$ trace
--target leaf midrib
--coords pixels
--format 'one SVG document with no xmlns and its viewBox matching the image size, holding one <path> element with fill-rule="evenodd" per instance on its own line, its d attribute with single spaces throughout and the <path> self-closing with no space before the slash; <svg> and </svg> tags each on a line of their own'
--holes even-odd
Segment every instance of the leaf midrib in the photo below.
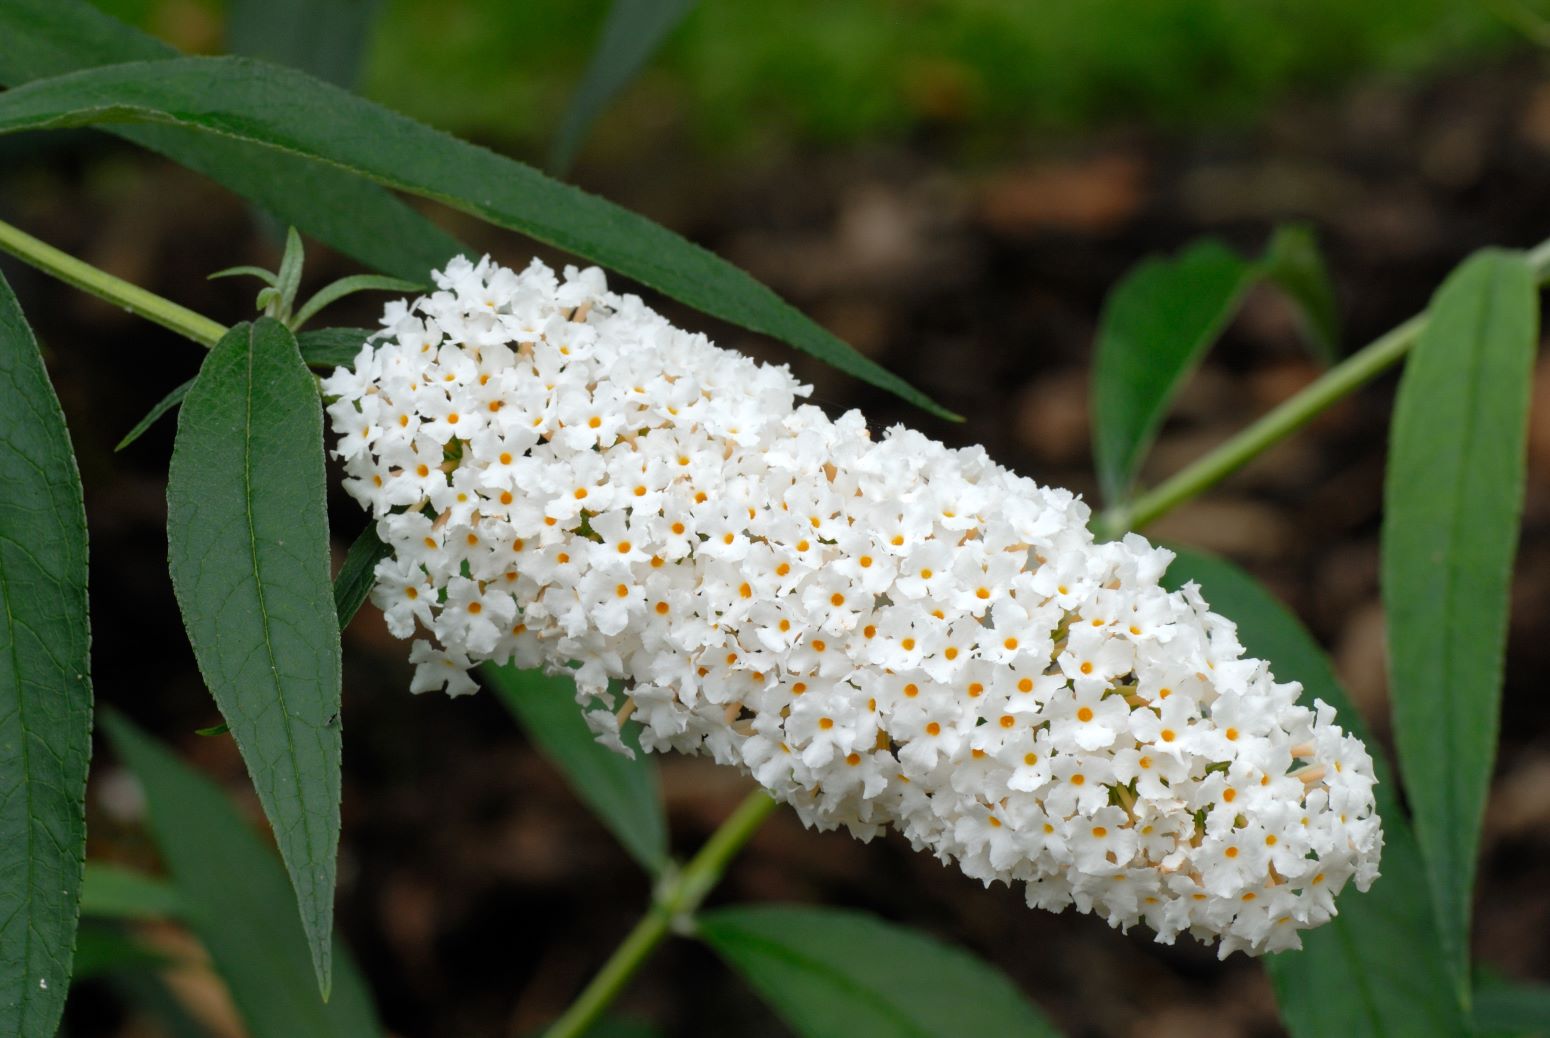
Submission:
<svg viewBox="0 0 1550 1038">
<path fill-rule="evenodd" d="M 260 570 L 258 540 L 254 517 L 252 481 L 254 362 L 258 340 L 255 324 L 247 331 L 248 345 L 245 361 L 246 371 L 244 391 L 243 480 L 244 514 L 247 526 L 252 579 L 254 584 L 263 639 L 276 701 L 282 716 L 282 727 L 293 774 L 297 775 L 297 796 L 302 796 L 301 764 L 297 756 L 289 709 L 286 700 L 284 684 L 280 679 Z M 307 848 L 311 848 L 313 843 L 308 811 L 303 810 L 299 813 Z"/>
<path fill-rule="evenodd" d="M 1465 422 L 1463 442 L 1457 455 L 1449 510 L 1448 529 L 1444 558 L 1453 559 L 1462 540 L 1464 516 L 1464 491 L 1468 473 L 1467 459 L 1475 456 L 1476 442 L 1481 433 L 1477 419 L 1486 373 L 1482 360 L 1487 335 L 1496 311 L 1497 287 L 1495 274 L 1501 265 L 1493 261 L 1493 275 L 1488 290 L 1480 301 L 1471 340 L 1474 347 L 1464 392 Z M 1456 722 L 1460 714 L 1457 696 L 1451 692 L 1460 687 L 1454 673 L 1455 663 L 1453 624 L 1458 566 L 1444 565 L 1443 617 L 1445 636 L 1440 641 L 1440 670 L 1445 676 L 1445 737 L 1452 763 L 1457 761 L 1463 735 Z M 1440 835 L 1445 839 L 1459 830 L 1461 816 L 1458 784 L 1450 773 L 1449 780 L 1442 783 L 1445 824 Z M 1441 893 L 1437 864 L 1433 855 L 1427 855 L 1427 867 L 1433 874 L 1433 900 L 1439 901 Z M 1467 946 L 1468 907 L 1465 903 L 1465 933 L 1451 935 Z M 1459 859 L 1451 862 L 1453 874 L 1467 866 Z M 1457 981 L 1458 964 L 1450 961 L 1450 971 Z M 1446 926 L 1446 916 L 1438 920 Z M 1454 911 L 1448 914 L 1456 918 L 1458 913 Z M 1438 905 L 1439 913 L 1447 906 Z"/>
</svg>

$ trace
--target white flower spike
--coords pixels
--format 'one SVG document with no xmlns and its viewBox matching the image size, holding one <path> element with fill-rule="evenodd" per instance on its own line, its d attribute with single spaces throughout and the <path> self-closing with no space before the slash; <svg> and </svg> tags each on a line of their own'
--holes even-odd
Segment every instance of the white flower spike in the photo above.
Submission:
<svg viewBox="0 0 1550 1038">
<path fill-rule="evenodd" d="M 634 296 L 609 293 L 601 271 L 566 269 L 562 279 L 537 260 L 523 272 L 455 258 L 426 298 L 389 305 L 378 341 L 324 382 L 350 492 L 372 512 L 392 555 L 377 568 L 374 596 L 394 634 L 416 640 L 414 691 L 472 692 L 468 668 L 485 659 L 572 673 L 592 728 L 617 750 L 621 724 L 638 723 L 643 748 L 707 754 L 746 771 L 811 825 L 870 838 L 887 825 L 981 881 L 1024 882 L 1029 905 L 1097 913 L 1122 930 L 1142 921 L 1168 944 L 1183 932 L 1251 955 L 1300 946 L 1299 932 L 1334 916 L 1334 896 L 1350 878 L 1364 891 L 1376 876 L 1382 841 L 1370 755 L 1323 704 L 1297 706 L 1298 685 L 1275 683 L 1264 660 L 1245 659 L 1232 623 L 1210 611 L 1193 584 L 1173 593 L 1158 585 L 1172 555 L 1137 536 L 1095 544 L 1081 500 L 995 466 L 982 449 L 951 450 L 901 426 L 874 442 L 858 412 L 827 418 L 785 367 L 762 365 L 673 326 Z"/>
</svg>

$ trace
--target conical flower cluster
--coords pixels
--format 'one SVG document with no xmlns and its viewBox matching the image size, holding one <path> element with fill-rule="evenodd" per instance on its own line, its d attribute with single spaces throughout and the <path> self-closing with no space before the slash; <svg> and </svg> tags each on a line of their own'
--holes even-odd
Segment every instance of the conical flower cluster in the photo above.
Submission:
<svg viewBox="0 0 1550 1038">
<path fill-rule="evenodd" d="M 1370 756 L 1322 704 L 1298 706 L 1299 685 L 1275 683 L 1265 662 L 1244 657 L 1232 623 L 1210 611 L 1193 585 L 1172 593 L 1158 583 L 1172 556 L 1137 536 L 1095 544 L 1081 500 L 995 466 L 981 449 L 954 450 L 901 427 L 872 439 L 859 413 L 827 418 L 786 368 L 759 364 L 673 326 L 634 296 L 609 293 L 599 270 L 554 272 L 536 261 L 523 272 L 459 259 L 437 274 L 434 294 L 389 306 L 376 341 L 324 382 L 350 492 L 371 511 L 392 555 L 377 568 L 374 596 L 394 634 L 413 639 L 414 691 L 473 692 L 469 666 L 487 659 L 575 674 L 578 698 L 599 738 L 620 749 L 620 725 L 638 723 L 643 748 L 705 754 L 746 771 L 811 825 L 871 837 L 887 825 L 978 879 L 1024 883 L 1030 905 L 1095 912 L 1122 929 L 1142 921 L 1167 943 L 1183 931 L 1255 954 L 1299 945 L 1299 931 L 1327 921 L 1347 880 L 1364 889 L 1375 878 L 1382 843 Z"/>
</svg>

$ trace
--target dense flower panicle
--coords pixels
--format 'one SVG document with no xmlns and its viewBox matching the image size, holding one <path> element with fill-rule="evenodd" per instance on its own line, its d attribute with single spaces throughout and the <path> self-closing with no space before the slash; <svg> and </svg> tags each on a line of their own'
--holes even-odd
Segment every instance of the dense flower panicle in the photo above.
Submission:
<svg viewBox="0 0 1550 1038">
<path fill-rule="evenodd" d="M 1122 929 L 1143 921 L 1166 943 L 1184 931 L 1253 954 L 1299 946 L 1299 931 L 1327 921 L 1348 878 L 1364 890 L 1376 876 L 1382 841 L 1371 758 L 1324 704 L 1298 706 L 1299 685 L 1275 683 L 1265 662 L 1244 657 L 1232 623 L 1210 611 L 1193 584 L 1171 593 L 1158 584 L 1172 556 L 1137 536 L 1095 544 L 1081 500 L 995 466 L 981 448 L 955 450 L 901 427 L 872 440 L 858 412 L 829 419 L 785 367 L 762 365 L 671 325 L 634 296 L 609 293 L 598 269 L 554 271 L 536 261 L 523 272 L 457 258 L 438 274 L 433 295 L 390 305 L 375 343 L 324 382 L 350 492 L 371 511 L 392 556 L 377 567 L 374 596 L 395 636 L 413 638 L 414 691 L 473 692 L 469 666 L 486 659 L 569 671 L 599 738 L 623 752 L 619 726 L 638 723 L 644 749 L 704 753 L 744 769 L 810 824 L 869 838 L 888 825 L 980 880 L 1023 881 L 1030 905 L 1095 912 Z"/>
</svg>

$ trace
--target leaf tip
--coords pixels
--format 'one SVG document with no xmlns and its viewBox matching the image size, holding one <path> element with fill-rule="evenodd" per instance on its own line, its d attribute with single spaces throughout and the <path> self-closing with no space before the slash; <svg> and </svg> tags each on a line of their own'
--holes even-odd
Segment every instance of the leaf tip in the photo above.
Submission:
<svg viewBox="0 0 1550 1038">
<path fill-rule="evenodd" d="M 322 1002 L 326 1004 L 330 1001 L 332 990 L 332 983 L 331 962 L 325 962 L 320 966 L 314 966 L 319 970 L 318 977 L 320 995 Z"/>
</svg>

